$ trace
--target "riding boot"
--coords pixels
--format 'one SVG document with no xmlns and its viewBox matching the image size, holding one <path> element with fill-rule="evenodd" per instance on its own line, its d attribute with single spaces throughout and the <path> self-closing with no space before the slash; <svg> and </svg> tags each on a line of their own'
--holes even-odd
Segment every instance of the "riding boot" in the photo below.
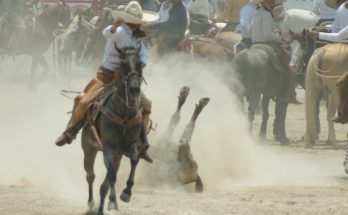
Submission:
<svg viewBox="0 0 348 215">
<path fill-rule="evenodd" d="M 75 138 L 80 129 L 82 128 L 85 122 L 85 119 L 82 119 L 82 120 L 65 130 L 62 135 L 59 136 L 55 142 L 56 145 L 58 146 L 62 146 L 66 144 L 71 144 L 71 143 Z"/>
<path fill-rule="evenodd" d="M 139 156 L 141 158 L 151 163 L 153 162 L 152 158 L 149 155 L 147 151 L 148 151 L 149 145 L 147 137 L 147 133 L 144 124 L 141 129 L 140 138 L 142 145 L 143 143 L 142 148 L 143 148 L 140 153 Z"/>
</svg>

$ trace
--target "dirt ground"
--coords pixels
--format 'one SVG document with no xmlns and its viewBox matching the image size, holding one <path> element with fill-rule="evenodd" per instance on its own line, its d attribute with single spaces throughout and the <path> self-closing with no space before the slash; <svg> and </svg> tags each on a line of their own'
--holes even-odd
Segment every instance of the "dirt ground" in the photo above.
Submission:
<svg viewBox="0 0 348 215">
<path fill-rule="evenodd" d="M 347 126 L 336 125 L 337 141 L 343 148 L 336 150 L 325 144 L 327 132 L 325 105 L 321 103 L 321 113 L 322 131 L 318 145 L 312 149 L 305 149 L 301 139 L 305 131 L 304 105 L 290 105 L 288 110 L 287 129 L 291 144 L 284 147 L 273 141 L 272 126 L 274 103 L 271 103 L 271 113 L 268 132 L 268 143 L 259 143 L 257 137 L 261 116 L 257 116 L 252 136 L 248 131 L 245 113 L 229 87 L 237 82 L 226 66 L 212 63 L 190 63 L 180 56 L 158 62 L 151 61 L 145 71 L 148 85 L 144 87 L 146 94 L 152 99 L 154 104 L 152 118 L 158 125 L 158 129 L 150 135 L 151 146 L 150 153 L 155 160 L 155 164 L 150 165 L 142 162 L 138 170 L 132 199 L 130 203 L 124 203 L 118 200 L 120 210 L 116 212 L 106 212 L 106 214 L 142 214 L 179 215 L 262 214 L 348 214 L 348 178 L 344 172 L 342 165 L 345 153 L 343 147 L 346 143 Z M 81 90 L 94 73 L 89 69 L 75 68 L 71 87 L 67 86 L 61 81 L 60 74 L 52 71 L 42 78 L 40 85 L 33 91 L 27 87 L 29 58 L 20 57 L 13 61 L 10 57 L 0 61 L 0 134 L 1 138 L 0 163 L 0 215 L 57 215 L 96 214 L 87 212 L 87 185 L 82 164 L 83 157 L 79 136 L 73 144 L 59 148 L 54 145 L 54 140 L 63 130 L 69 117 L 67 113 L 72 108 L 72 100 L 60 95 L 60 89 Z M 182 121 L 176 133 L 176 140 L 189 118 L 199 98 L 207 96 L 212 99 L 199 118 L 191 145 L 192 152 L 199 165 L 199 171 L 205 187 L 204 193 L 195 194 L 193 185 L 183 185 L 169 183 L 166 179 L 167 175 L 156 163 L 156 157 L 170 153 L 165 151 L 158 155 L 154 149 L 159 145 L 158 141 L 175 109 L 177 96 L 180 88 L 185 85 L 191 86 L 191 93 L 182 111 Z M 100 154 L 96 164 L 95 200 L 98 206 L 99 194 L 98 190 L 105 173 L 105 169 Z M 128 162 L 124 158 L 117 182 L 117 194 L 124 188 L 129 167 Z M 304 89 L 297 89 L 299 101 L 304 102 Z"/>
</svg>

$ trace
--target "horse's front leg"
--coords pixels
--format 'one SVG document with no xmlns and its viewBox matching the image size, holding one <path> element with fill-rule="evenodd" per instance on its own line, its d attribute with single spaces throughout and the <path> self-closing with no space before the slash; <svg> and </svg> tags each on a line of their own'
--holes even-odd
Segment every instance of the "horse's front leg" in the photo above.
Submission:
<svg viewBox="0 0 348 215">
<path fill-rule="evenodd" d="M 107 169 L 107 174 L 105 179 L 100 189 L 100 205 L 98 211 L 98 215 L 103 215 L 103 212 L 105 200 L 105 199 L 110 187 L 110 193 L 108 209 L 110 210 L 113 209 L 118 209 L 116 198 L 115 181 L 116 183 L 116 174 L 113 162 L 114 162 L 114 158 L 112 149 L 108 146 L 104 146 L 104 152 L 103 150 L 104 158 L 104 162 Z"/>
<path fill-rule="evenodd" d="M 127 202 L 129 202 L 132 194 L 132 188 L 134 184 L 135 171 L 138 163 L 139 161 L 139 159 L 130 159 L 131 167 L 131 169 L 129 177 L 127 181 L 127 186 L 123 191 L 120 197 L 122 201 Z"/>
</svg>

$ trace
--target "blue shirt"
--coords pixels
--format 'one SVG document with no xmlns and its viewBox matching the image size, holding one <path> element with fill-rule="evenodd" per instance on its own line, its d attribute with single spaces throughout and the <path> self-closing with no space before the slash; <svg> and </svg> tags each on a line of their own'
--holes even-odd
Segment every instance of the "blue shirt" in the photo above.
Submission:
<svg viewBox="0 0 348 215">
<path fill-rule="evenodd" d="M 188 22 L 187 12 L 185 7 L 181 1 L 179 4 L 172 6 L 172 7 L 169 12 L 169 17 L 167 21 L 165 22 L 154 24 L 151 26 L 155 29 L 169 33 L 175 34 L 179 34 L 180 36 L 184 36 L 187 28 Z"/>
</svg>

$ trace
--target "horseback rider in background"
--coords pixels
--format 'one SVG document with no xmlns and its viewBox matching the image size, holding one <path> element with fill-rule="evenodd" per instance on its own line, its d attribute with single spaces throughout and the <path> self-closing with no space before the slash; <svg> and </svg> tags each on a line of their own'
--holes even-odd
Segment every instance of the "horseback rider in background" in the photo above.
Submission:
<svg viewBox="0 0 348 215">
<path fill-rule="evenodd" d="M 169 16 L 167 20 L 163 22 L 153 24 L 146 26 L 147 30 L 158 30 L 161 34 L 162 38 L 158 47 L 158 52 L 163 54 L 165 50 L 175 50 L 180 42 L 185 38 L 185 32 L 188 26 L 189 21 L 186 8 L 182 0 L 170 0 L 171 5 L 166 1 L 161 4 L 169 5 L 166 7 L 170 7 L 169 12 Z"/>
<path fill-rule="evenodd" d="M 252 0 L 252 2 L 258 6 L 257 10 L 253 18 L 251 28 L 251 37 L 253 45 L 250 47 L 255 47 L 265 49 L 265 44 L 272 49 L 266 48 L 269 52 L 275 55 L 272 59 L 272 66 L 278 71 L 288 73 L 290 80 L 295 79 L 291 73 L 290 75 L 289 64 L 289 57 L 287 52 L 283 47 L 285 37 L 280 33 L 282 33 L 273 18 L 272 11 L 275 5 L 275 0 Z M 289 102 L 298 103 L 295 96 L 294 98 L 294 84 L 290 84 L 294 81 L 290 81 L 285 98 L 285 102 Z M 278 2 L 276 3 L 280 4 L 283 2 Z M 291 41 L 291 38 L 287 41 L 287 42 Z"/>
<path fill-rule="evenodd" d="M 115 47 L 119 49 L 126 48 L 130 48 L 138 49 L 138 54 L 142 64 L 142 69 L 147 65 L 148 53 L 140 38 L 145 36 L 145 33 L 140 29 L 142 25 L 148 22 L 154 21 L 158 18 L 157 14 L 142 10 L 138 2 L 134 1 L 131 1 L 122 12 L 112 14 L 115 19 L 114 23 L 103 30 L 103 34 L 107 40 L 102 64 L 97 71 L 97 77 L 90 81 L 81 94 L 75 98 L 75 101 L 71 117 L 66 130 L 58 138 L 55 143 L 58 146 L 62 146 L 68 143 L 69 144 L 75 139 L 76 135 L 83 126 L 85 122 L 87 113 L 90 105 L 98 99 L 100 95 L 102 95 L 110 84 L 120 81 L 119 60 L 119 54 Z M 147 131 L 150 121 L 149 116 L 152 104 L 150 100 L 142 93 L 141 98 L 141 104 L 143 111 L 143 131 L 140 138 L 147 149 L 148 148 L 147 135 Z M 139 156 L 149 162 L 153 162 L 146 150 Z"/>
</svg>

